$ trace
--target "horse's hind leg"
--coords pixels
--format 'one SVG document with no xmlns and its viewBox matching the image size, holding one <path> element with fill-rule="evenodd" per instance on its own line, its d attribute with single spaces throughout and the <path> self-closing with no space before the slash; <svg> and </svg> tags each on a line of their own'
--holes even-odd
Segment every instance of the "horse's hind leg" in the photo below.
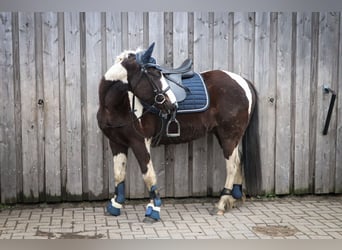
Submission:
<svg viewBox="0 0 342 250">
<path fill-rule="evenodd" d="M 233 150 L 229 150 L 230 147 L 224 147 L 223 149 L 225 153 L 226 163 L 226 180 L 225 185 L 221 193 L 220 201 L 217 204 L 217 209 L 214 210 L 214 213 L 221 215 L 225 212 L 226 209 L 230 209 L 236 206 L 237 201 L 243 201 L 244 197 L 243 196 L 242 190 L 243 174 L 242 176 L 241 162 L 239 152 L 239 147 L 237 144 Z M 227 154 L 229 155 L 227 158 Z M 232 152 L 228 153 L 227 152 Z"/>
<path fill-rule="evenodd" d="M 112 150 L 113 156 L 114 170 L 115 192 L 114 196 L 111 200 L 107 205 L 107 212 L 112 215 L 116 216 L 120 215 L 122 206 L 125 200 L 125 182 L 124 182 L 126 174 L 127 156 L 127 148 L 112 142 L 110 142 L 110 145 Z"/>
</svg>

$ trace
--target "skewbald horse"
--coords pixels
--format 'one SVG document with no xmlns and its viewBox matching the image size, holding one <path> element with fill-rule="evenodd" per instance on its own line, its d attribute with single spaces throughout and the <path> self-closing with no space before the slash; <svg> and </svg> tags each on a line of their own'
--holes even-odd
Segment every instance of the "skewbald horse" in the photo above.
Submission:
<svg viewBox="0 0 342 250">
<path fill-rule="evenodd" d="M 97 115 L 98 125 L 109 141 L 113 156 L 114 168 L 115 194 L 106 207 L 110 215 L 119 216 L 125 199 L 125 184 L 127 157 L 128 149 L 131 148 L 139 164 L 143 179 L 149 192 L 150 200 L 147 206 L 144 222 L 152 222 L 160 220 L 160 210 L 162 202 L 158 193 L 156 176 L 150 154 L 152 140 L 163 132 L 162 119 L 176 113 L 178 105 L 176 98 L 160 70 L 154 63 L 152 55 L 153 43 L 146 51 L 124 51 L 117 57 L 113 66 L 109 68 L 100 81 L 99 90 L 99 109 Z M 245 196 L 241 189 L 245 176 L 249 194 L 253 194 L 260 184 L 260 164 L 258 159 L 259 145 L 257 133 L 256 91 L 251 82 L 236 74 L 221 70 L 213 70 L 200 73 L 207 87 L 211 105 L 204 112 L 176 115 L 181 133 L 179 137 L 167 137 L 164 132 L 159 139 L 160 144 L 174 144 L 188 142 L 204 136 L 208 133 L 212 133 L 216 136 L 224 154 L 226 165 L 226 180 L 219 200 L 211 213 L 221 215 L 228 209 L 234 207 L 238 201 L 243 201 Z M 243 144 L 243 162 L 238 148 L 241 143 Z M 151 107 L 160 113 L 150 112 Z M 244 166 L 244 174 L 242 170 L 242 162 Z M 242 140 L 245 134 L 246 140 Z"/>
</svg>

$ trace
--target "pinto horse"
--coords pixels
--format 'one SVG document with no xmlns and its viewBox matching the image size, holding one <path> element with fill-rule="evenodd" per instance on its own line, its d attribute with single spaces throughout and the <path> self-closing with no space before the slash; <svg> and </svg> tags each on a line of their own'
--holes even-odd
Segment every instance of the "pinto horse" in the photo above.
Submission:
<svg viewBox="0 0 342 250">
<path fill-rule="evenodd" d="M 206 111 L 188 114 L 177 114 L 177 100 L 152 56 L 153 44 L 146 50 L 124 51 L 118 56 L 114 64 L 101 79 L 99 87 L 99 109 L 97 115 L 98 125 L 109 141 L 113 156 L 114 168 L 115 194 L 107 206 L 107 212 L 112 215 L 119 216 L 125 199 L 125 182 L 127 157 L 128 149 L 131 148 L 139 164 L 143 179 L 149 192 L 150 200 L 147 206 L 144 222 L 160 220 L 160 210 L 162 202 L 158 193 L 156 176 L 150 154 L 151 143 L 155 137 L 159 136 L 158 144 L 174 144 L 188 142 L 204 136 L 208 133 L 212 133 L 216 136 L 224 154 L 226 165 L 226 180 L 219 200 L 211 213 L 221 215 L 229 208 L 234 207 L 239 201 L 243 201 L 245 196 L 242 190 L 244 175 L 250 188 L 258 188 L 260 177 L 257 170 L 261 169 L 255 156 L 258 151 L 257 126 L 253 126 L 257 121 L 256 103 L 257 99 L 256 91 L 251 82 L 236 74 L 227 71 L 219 70 L 206 71 L 200 74 L 206 85 L 211 104 Z M 162 121 L 171 116 L 176 117 L 182 135 L 170 137 L 166 135 Z M 241 166 L 242 162 L 239 147 L 242 141 L 247 142 L 242 144 L 249 147 L 243 147 L 244 155 L 244 173 Z M 248 140 L 241 140 L 245 134 Z M 152 112 L 153 108 L 159 112 Z M 248 154 L 252 156 L 248 160 Z"/>
</svg>

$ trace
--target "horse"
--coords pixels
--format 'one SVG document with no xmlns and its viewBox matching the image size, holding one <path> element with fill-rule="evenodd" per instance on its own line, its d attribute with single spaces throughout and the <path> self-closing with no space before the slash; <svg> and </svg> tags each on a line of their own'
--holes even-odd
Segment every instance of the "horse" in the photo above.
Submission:
<svg viewBox="0 0 342 250">
<path fill-rule="evenodd" d="M 245 178 L 255 188 L 259 188 L 260 178 L 260 162 L 257 157 L 258 153 L 257 118 L 257 91 L 251 82 L 237 74 L 222 70 L 211 70 L 200 73 L 206 87 L 210 104 L 206 110 L 194 113 L 177 113 L 178 106 L 177 97 L 166 80 L 161 68 L 152 56 L 154 43 L 145 50 L 124 50 L 116 59 L 114 63 L 101 78 L 98 91 L 99 97 L 99 108 L 97 114 L 98 126 L 107 138 L 113 155 L 115 188 L 114 197 L 107 203 L 106 210 L 110 215 L 119 216 L 125 200 L 125 183 L 128 149 L 131 148 L 138 162 L 144 182 L 149 192 L 149 202 L 146 208 L 144 222 L 155 222 L 160 220 L 160 211 L 162 203 L 158 190 L 156 177 L 149 149 L 153 146 L 189 142 L 211 133 L 215 135 L 222 149 L 226 165 L 226 180 L 219 199 L 210 214 L 217 215 L 222 215 L 228 210 L 243 202 L 245 198 L 245 190 L 241 190 Z M 168 136 L 165 130 L 165 123 L 169 119 L 169 124 L 175 121 L 181 134 Z"/>
</svg>

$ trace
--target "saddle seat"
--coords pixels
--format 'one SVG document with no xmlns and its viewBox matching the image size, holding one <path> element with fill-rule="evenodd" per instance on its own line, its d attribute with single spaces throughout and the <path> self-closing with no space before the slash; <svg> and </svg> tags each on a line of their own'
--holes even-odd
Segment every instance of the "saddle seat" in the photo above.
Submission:
<svg viewBox="0 0 342 250">
<path fill-rule="evenodd" d="M 192 70 L 191 69 L 192 65 L 192 61 L 191 59 L 187 59 L 177 68 L 168 68 L 161 66 L 159 66 L 159 68 L 163 74 L 186 74 L 190 72 L 191 74 Z"/>
<path fill-rule="evenodd" d="M 171 89 L 175 95 L 178 103 L 182 101 L 186 98 L 188 93 L 190 93 L 190 91 L 187 87 L 183 85 L 182 80 L 183 79 L 187 79 L 193 77 L 195 73 L 193 71 L 191 68 L 192 66 L 192 60 L 190 59 L 186 59 L 179 67 L 175 68 L 172 69 L 160 66 L 158 68 L 161 72 L 167 81 Z"/>
</svg>

